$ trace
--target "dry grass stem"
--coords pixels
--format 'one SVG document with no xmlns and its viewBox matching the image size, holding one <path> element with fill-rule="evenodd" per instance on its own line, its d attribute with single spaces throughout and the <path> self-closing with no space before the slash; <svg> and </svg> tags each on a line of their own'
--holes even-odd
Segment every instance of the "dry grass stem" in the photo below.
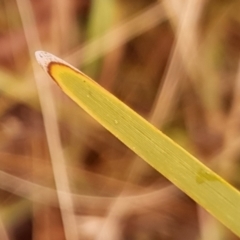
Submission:
<svg viewBox="0 0 240 240">
<path fill-rule="evenodd" d="M 35 77 L 38 90 L 46 132 L 53 170 L 57 191 L 58 198 L 61 211 L 63 224 L 66 237 L 67 240 L 77 240 L 78 236 L 77 225 L 75 217 L 74 208 L 73 202 L 70 194 L 62 194 L 61 191 L 71 192 L 69 186 L 68 177 L 65 165 L 65 161 L 62 149 L 59 130 L 58 127 L 57 114 L 55 109 L 53 97 L 51 93 L 50 86 L 49 82 L 44 82 L 42 75 L 37 74 L 38 69 L 35 63 L 34 65 L 35 60 L 32 55 L 35 51 L 41 47 L 41 43 L 38 37 L 38 33 L 33 14 L 30 1 L 28 0 L 21 1 L 17 0 L 18 7 L 21 18 L 23 23 L 23 27 L 28 45 L 29 51 L 32 58 L 32 64 L 34 76 Z M 32 35 L 36 36 L 35 37 L 34 41 L 32 41 Z M 30 29 L 28 23 L 32 23 L 31 27 Z M 64 211 L 67 209 L 68 207 L 69 211 Z"/>
</svg>

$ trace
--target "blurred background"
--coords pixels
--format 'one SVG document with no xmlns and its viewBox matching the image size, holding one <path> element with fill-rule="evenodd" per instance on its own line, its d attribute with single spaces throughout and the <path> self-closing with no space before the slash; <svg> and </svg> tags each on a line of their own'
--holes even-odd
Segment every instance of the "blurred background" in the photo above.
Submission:
<svg viewBox="0 0 240 240">
<path fill-rule="evenodd" d="M 239 239 L 157 172 L 136 156 L 67 97 L 61 91 L 37 64 L 34 55 L 35 50 L 46 50 L 67 61 L 81 70 L 128 105 L 187 150 L 221 175 L 237 188 L 240 188 L 240 150 L 240 71 L 239 64 L 240 42 L 240 2 L 236 0 L 168 0 L 164 1 L 142 0 L 0 0 L 0 240 L 7 240 L 90 239 L 99 240 L 210 240 L 234 240 Z"/>
</svg>

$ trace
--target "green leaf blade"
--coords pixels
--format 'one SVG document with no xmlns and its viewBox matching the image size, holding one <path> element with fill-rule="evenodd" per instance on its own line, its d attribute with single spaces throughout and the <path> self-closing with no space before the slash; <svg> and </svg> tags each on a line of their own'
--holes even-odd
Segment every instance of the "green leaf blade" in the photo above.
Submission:
<svg viewBox="0 0 240 240">
<path fill-rule="evenodd" d="M 85 75 L 70 65 L 50 54 L 41 52 L 37 58 L 40 63 L 65 93 L 88 113 L 132 150 L 143 159 L 172 182 L 213 215 L 236 234 L 240 237 L 240 193 L 223 179 L 178 145 L 115 97 L 97 84 Z"/>
</svg>

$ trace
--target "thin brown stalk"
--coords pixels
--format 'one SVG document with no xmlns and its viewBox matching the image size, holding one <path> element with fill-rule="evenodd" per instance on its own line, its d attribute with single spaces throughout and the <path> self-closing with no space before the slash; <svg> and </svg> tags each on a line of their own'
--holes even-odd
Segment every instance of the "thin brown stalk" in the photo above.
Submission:
<svg viewBox="0 0 240 240">
<path fill-rule="evenodd" d="M 55 107 L 53 97 L 51 93 L 49 82 L 44 82 L 44 76 L 37 74 L 38 69 L 35 63 L 34 65 L 35 60 L 33 54 L 37 50 L 41 47 L 41 43 L 39 39 L 38 34 L 37 28 L 35 22 L 31 4 L 29 0 L 17 0 L 17 3 L 22 22 L 23 22 L 23 28 L 26 38 L 32 63 L 34 77 L 35 77 L 38 90 L 44 121 L 48 144 L 51 158 L 53 170 L 57 191 L 58 198 L 59 202 L 65 234 L 66 240 L 77 240 L 78 236 L 77 225 L 75 217 L 73 202 L 70 194 L 65 194 L 63 195 L 61 191 L 71 192 L 69 185 L 67 172 L 65 166 L 65 161 L 61 145 L 60 137 L 57 120 L 57 116 Z M 71 211 L 63 211 L 68 208 Z M 32 23 L 30 27 L 28 23 Z"/>
</svg>

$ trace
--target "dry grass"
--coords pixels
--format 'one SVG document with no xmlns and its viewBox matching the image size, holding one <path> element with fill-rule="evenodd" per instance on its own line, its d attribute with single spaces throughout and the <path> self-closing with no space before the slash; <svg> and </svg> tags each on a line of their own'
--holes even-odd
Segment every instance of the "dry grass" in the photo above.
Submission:
<svg viewBox="0 0 240 240">
<path fill-rule="evenodd" d="M 178 240 L 187 239 L 219 239 L 234 240 L 238 238 L 232 234 L 201 209 L 191 200 L 138 158 L 117 140 L 101 127 L 58 90 L 37 65 L 33 57 L 35 50 L 44 49 L 65 59 L 81 69 L 159 128 L 185 148 L 217 171 L 235 186 L 240 188 L 239 167 L 239 94 L 240 5 L 237 0 L 227 1 L 178 0 L 156 1 L 151 0 L 129 1 L 97 0 L 61 0 L 48 1 L 20 0 L 0 0 L 0 99 L 1 148 L 0 155 L 0 205 L 1 209 L 0 230 L 0 239 L 8 240 L 31 239 L 91 239 L 106 240 L 129 239 L 133 240 L 150 239 Z"/>
</svg>

